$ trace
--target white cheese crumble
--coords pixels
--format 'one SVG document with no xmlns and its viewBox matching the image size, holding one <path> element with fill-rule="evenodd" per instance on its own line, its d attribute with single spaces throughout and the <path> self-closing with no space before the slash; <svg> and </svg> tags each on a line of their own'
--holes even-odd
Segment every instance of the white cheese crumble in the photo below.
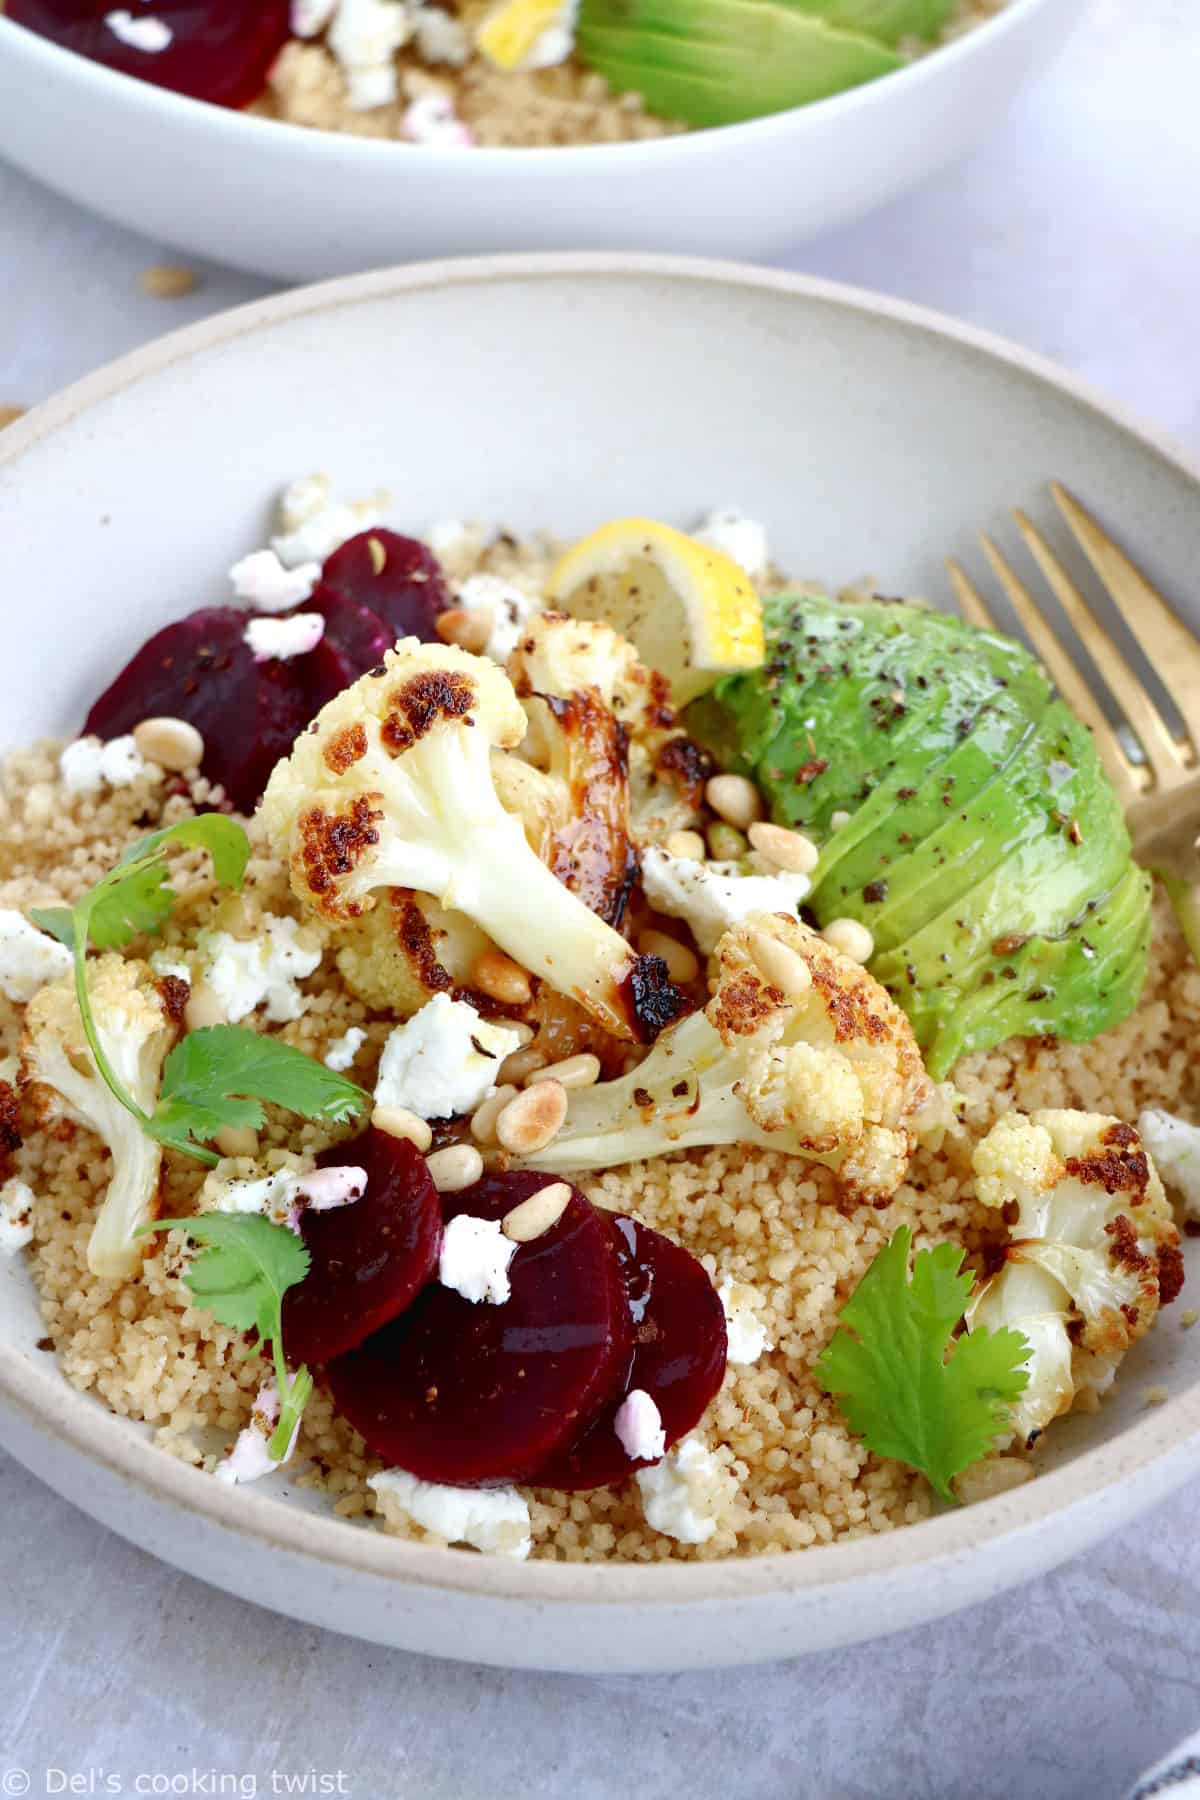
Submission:
<svg viewBox="0 0 1200 1800">
<path fill-rule="evenodd" d="M 251 650 L 256 662 L 287 660 L 311 652 L 320 642 L 325 630 L 325 619 L 321 613 L 297 613 L 287 618 L 257 617 L 248 621 L 243 633 L 243 639 Z"/>
<path fill-rule="evenodd" d="M 487 1220 L 459 1213 L 446 1226 L 439 1258 L 438 1278 L 441 1285 L 455 1290 L 465 1299 L 473 1303 L 505 1304 L 510 1297 L 509 1267 L 519 1245 L 503 1235 L 500 1221 Z"/>
<path fill-rule="evenodd" d="M 510 582 L 496 575 L 476 573 L 456 585 L 455 598 L 457 606 L 471 613 L 483 613 L 490 616 L 490 635 L 484 651 L 495 662 L 505 664 L 518 642 L 530 614 L 541 609 L 538 600 Z"/>
<path fill-rule="evenodd" d="M 106 14 L 104 22 L 109 31 L 125 46 L 150 54 L 162 53 L 173 43 L 174 33 L 164 20 L 151 16 L 136 17 L 128 10 L 115 10 Z"/>
<path fill-rule="evenodd" d="M 291 0 L 290 13 L 290 28 L 293 35 L 304 38 L 311 38 L 320 34 L 327 26 L 337 9 L 340 0 Z"/>
<path fill-rule="evenodd" d="M 274 1381 L 265 1384 L 256 1398 L 250 1424 L 240 1432 L 230 1453 L 214 1472 L 216 1478 L 230 1485 L 242 1484 L 259 1479 L 279 1468 L 291 1458 L 301 1424 L 298 1418 L 284 1457 L 278 1462 L 270 1457 L 268 1446 L 280 1416 L 280 1400 Z"/>
<path fill-rule="evenodd" d="M 394 56 L 412 35 L 412 25 L 405 0 L 341 0 L 328 32 L 327 44 L 339 64 L 346 82 L 348 103 L 353 110 L 368 111 L 395 101 L 399 89 Z"/>
<path fill-rule="evenodd" d="M 32 1214 L 35 1198 L 33 1191 L 25 1182 L 16 1178 L 9 1178 L 0 1189 L 0 1254 L 12 1255 L 30 1243 L 33 1237 Z"/>
<path fill-rule="evenodd" d="M 465 27 L 459 18 L 437 6 L 420 5 L 411 17 L 416 46 L 421 57 L 426 63 L 435 64 L 441 63 L 457 67 L 465 66 L 471 55 L 471 46 Z"/>
<path fill-rule="evenodd" d="M 473 146 L 475 140 L 472 131 L 456 114 L 452 97 L 446 94 L 427 92 L 412 100 L 406 108 L 401 120 L 401 134 L 407 141 L 430 146 L 457 148 Z"/>
<path fill-rule="evenodd" d="M 46 983 L 69 973 L 73 966 L 71 952 L 63 945 L 38 929 L 16 909 L 0 908 L 0 989 L 8 999 L 26 1005 Z"/>
<path fill-rule="evenodd" d="M 330 1044 L 323 1059 L 326 1066 L 336 1072 L 344 1072 L 350 1068 L 367 1037 L 367 1033 L 363 1028 L 355 1026 L 350 1028 L 340 1037 Z"/>
<path fill-rule="evenodd" d="M 380 499 L 351 503 L 334 501 L 329 477 L 323 473 L 295 479 L 284 491 L 278 508 L 282 532 L 272 537 L 270 547 L 284 566 L 290 570 L 307 563 L 322 563 L 349 539 L 372 526 L 382 524 Z"/>
<path fill-rule="evenodd" d="M 149 964 L 153 973 L 160 978 L 175 978 L 191 984 L 193 979 L 190 967 L 186 962 L 163 949 L 152 951 L 149 960 Z"/>
<path fill-rule="evenodd" d="M 98 794 L 104 786 L 121 787 L 130 785 L 146 772 L 146 764 L 130 733 L 103 743 L 96 737 L 85 737 L 66 745 L 59 757 L 59 775 L 68 792 L 84 795 Z"/>
<path fill-rule="evenodd" d="M 735 509 L 717 509 L 710 512 L 693 534 L 696 539 L 728 556 L 752 578 L 759 578 L 768 572 L 770 559 L 765 528 L 760 522 L 740 515 Z"/>
<path fill-rule="evenodd" d="M 761 1297 L 753 1287 L 726 1277 L 717 1290 L 726 1318 L 727 1334 L 727 1360 L 729 1364 L 746 1365 L 755 1363 L 767 1351 L 773 1348 L 767 1332 L 758 1317 L 755 1304 Z"/>
<path fill-rule="evenodd" d="M 642 1389 L 632 1389 L 625 1398 L 614 1417 L 614 1428 L 620 1443 L 631 1460 L 653 1462 L 664 1456 L 666 1448 L 665 1433 L 659 1409 L 650 1394 Z"/>
<path fill-rule="evenodd" d="M 201 1197 L 203 1209 L 238 1214 L 258 1214 L 298 1232 L 302 1213 L 306 1210 L 318 1212 L 334 1210 L 356 1202 L 367 1190 L 367 1171 L 355 1165 L 308 1169 L 284 1167 L 264 1176 L 229 1176 L 227 1163 L 222 1163 L 206 1178 Z M 245 1167 L 246 1163 L 234 1163 L 235 1167 Z"/>
<path fill-rule="evenodd" d="M 716 1522 L 707 1509 L 715 1497 L 715 1485 L 722 1472 L 719 1462 L 698 1437 L 689 1437 L 675 1447 L 656 1465 L 636 1471 L 635 1475 L 641 1494 L 645 1518 L 652 1528 L 682 1543 L 704 1543 L 716 1531 Z"/>
<path fill-rule="evenodd" d="M 1180 1194 L 1187 1218 L 1200 1219 L 1200 1127 L 1193 1125 L 1162 1109 L 1152 1108 L 1143 1111 L 1138 1118 L 1137 1127 L 1145 1149 L 1150 1155 L 1164 1180 Z"/>
<path fill-rule="evenodd" d="M 266 1002 L 266 1018 L 274 1023 L 299 1019 L 307 1003 L 294 984 L 312 974 L 321 962 L 322 951 L 318 940 L 290 917 L 265 914 L 258 934 L 249 940 L 238 940 L 225 930 L 202 933 L 199 940 L 203 978 L 214 995 L 227 1021 L 235 1024 Z"/>
<path fill-rule="evenodd" d="M 231 567 L 229 573 L 235 597 L 260 612 L 269 614 L 288 612 L 308 599 L 321 575 L 321 563 L 307 562 L 288 569 L 273 549 L 264 549 L 249 554 Z"/>
<path fill-rule="evenodd" d="M 711 955 L 724 932 L 749 915 L 760 912 L 795 912 L 812 887 L 809 877 L 798 872 L 780 870 L 768 875 L 743 873 L 735 864 L 702 862 L 673 857 L 655 846 L 644 851 L 642 859 L 643 889 L 647 900 L 656 911 L 685 921 L 701 951 Z"/>
<path fill-rule="evenodd" d="M 471 1112 L 495 1091 L 500 1064 L 521 1045 L 518 1032 L 482 1020 L 473 1007 L 439 992 L 410 1019 L 392 1031 L 384 1047 L 374 1097 L 377 1105 L 402 1107 L 429 1121 Z"/>
<path fill-rule="evenodd" d="M 376 1493 L 383 1518 L 402 1516 L 451 1544 L 466 1544 L 478 1550 L 523 1560 L 531 1553 L 531 1531 L 527 1501 L 513 1488 L 467 1489 L 426 1482 L 400 1469 L 385 1471 L 368 1479 L 367 1485 Z"/>
</svg>

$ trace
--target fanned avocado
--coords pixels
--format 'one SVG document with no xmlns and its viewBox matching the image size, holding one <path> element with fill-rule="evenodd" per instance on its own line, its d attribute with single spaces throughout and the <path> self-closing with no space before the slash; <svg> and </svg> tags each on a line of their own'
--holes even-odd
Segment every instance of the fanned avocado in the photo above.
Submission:
<svg viewBox="0 0 1200 1800">
<path fill-rule="evenodd" d="M 688 727 L 726 766 L 753 775 L 768 797 L 775 821 L 808 831 L 823 848 L 809 902 L 819 923 L 841 916 L 862 919 L 876 939 L 871 968 L 910 1015 L 931 1072 L 940 1079 L 961 1056 L 1017 1035 L 1054 1035 L 1085 1042 L 1130 1014 L 1144 979 L 1150 928 L 1150 880 L 1134 864 L 1120 807 L 1086 729 L 1055 695 L 1039 664 L 1017 643 L 908 603 L 789 594 L 767 602 L 767 663 L 753 674 L 725 678 L 687 710 Z"/>
</svg>

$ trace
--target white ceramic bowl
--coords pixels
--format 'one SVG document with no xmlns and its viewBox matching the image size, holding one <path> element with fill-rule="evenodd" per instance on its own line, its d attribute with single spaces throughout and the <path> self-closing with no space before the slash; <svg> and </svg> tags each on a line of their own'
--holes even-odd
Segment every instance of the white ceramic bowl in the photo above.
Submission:
<svg viewBox="0 0 1200 1800">
<path fill-rule="evenodd" d="M 197 254 L 287 280 L 310 280 L 417 258 L 497 251 L 608 248 L 755 257 L 793 246 L 900 193 L 961 151 L 1052 54 L 1083 0 L 1012 0 L 994 21 L 904 71 L 829 100 L 755 122 L 651 143 L 544 150 L 421 150 L 287 126 L 184 99 L 88 62 L 0 18 L 0 152 L 63 193 L 118 222 Z"/>
<path fill-rule="evenodd" d="M 1012 537 L 1004 508 L 1023 504 L 1058 539 L 1044 494 L 1048 477 L 1062 477 L 1127 536 L 1165 589 L 1200 618 L 1193 573 L 1200 564 L 1200 478 L 1052 369 L 959 327 L 888 301 L 768 272 L 632 257 L 566 257 L 472 262 L 366 276 L 245 308 L 166 339 L 82 383 L 0 436 L 0 589 L 19 628 L 7 632 L 0 678 L 4 740 L 76 728 L 87 698 L 152 626 L 224 595 L 223 571 L 263 534 L 267 507 L 283 478 L 326 466 L 351 493 L 388 485 L 398 496 L 397 522 L 417 529 L 446 514 L 580 531 L 614 515 L 646 511 L 686 523 L 707 504 L 738 504 L 766 522 L 778 558 L 795 571 L 843 581 L 876 571 L 889 590 L 945 597 L 943 554 L 972 555 L 978 528 Z M 506 1664 L 590 1670 L 676 1668 L 747 1661 L 842 1644 L 932 1618 L 1041 1572 L 1133 1517 L 1200 1465 L 1200 1332 L 1182 1332 L 1176 1307 L 1129 1359 L 1119 1393 L 1097 1418 L 1066 1421 L 1049 1436 L 1045 1474 L 1011 1495 L 885 1536 L 770 1559 L 646 1568 L 515 1564 L 402 1542 L 330 1517 L 280 1475 L 257 1488 L 232 1490 L 154 1450 L 141 1432 L 67 1386 L 47 1353 L 22 1262 L 0 1260 L 0 1440 L 61 1493 L 138 1543 L 207 1580 L 308 1620 L 404 1647 Z M 1170 1402 L 1147 1413 L 1141 1403 L 1146 1383 L 1169 1383 Z"/>
</svg>

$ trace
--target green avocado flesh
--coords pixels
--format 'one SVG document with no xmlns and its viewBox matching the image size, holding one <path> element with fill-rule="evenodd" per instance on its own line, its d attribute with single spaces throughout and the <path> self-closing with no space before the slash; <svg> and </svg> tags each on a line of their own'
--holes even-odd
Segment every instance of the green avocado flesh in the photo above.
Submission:
<svg viewBox="0 0 1200 1800">
<path fill-rule="evenodd" d="M 751 775 L 761 786 L 776 822 L 806 831 L 823 847 L 808 903 L 819 924 L 850 916 L 869 926 L 877 946 L 870 967 L 909 1014 L 931 1074 L 940 1080 L 960 1057 L 1017 1035 L 1089 1040 L 1133 1011 L 1144 979 L 1150 932 L 1150 880 L 1134 863 L 1122 813 L 1087 730 L 1059 700 L 1035 659 L 1013 641 L 907 603 L 785 593 L 766 603 L 767 657 L 762 670 L 724 679 L 687 710 L 688 727 L 727 767 Z"/>
</svg>

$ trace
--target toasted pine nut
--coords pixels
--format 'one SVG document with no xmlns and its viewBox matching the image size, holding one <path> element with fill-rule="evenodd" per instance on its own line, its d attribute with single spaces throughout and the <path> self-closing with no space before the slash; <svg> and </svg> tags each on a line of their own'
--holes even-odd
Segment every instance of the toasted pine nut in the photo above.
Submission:
<svg viewBox="0 0 1200 1800">
<path fill-rule="evenodd" d="M 1005 1455 L 991 1455 L 954 1477 L 953 1488 L 959 1500 L 968 1505 L 988 1499 L 1026 1483 L 1034 1478 L 1034 1470 L 1030 1463 L 1018 1457 Z"/>
<path fill-rule="evenodd" d="M 708 827 L 708 850 L 713 860 L 724 862 L 737 861 L 746 854 L 748 847 L 746 836 L 731 825 L 718 821 Z"/>
<path fill-rule="evenodd" d="M 194 271 L 182 266 L 156 264 L 148 267 L 141 273 L 140 282 L 143 291 L 152 297 L 168 299 L 183 297 L 193 292 L 199 284 L 198 278 Z"/>
<path fill-rule="evenodd" d="M 527 1080 L 530 1086 L 549 1080 L 555 1080 L 567 1090 L 589 1087 L 598 1081 L 601 1069 L 600 1059 L 592 1053 L 580 1053 L 534 1071 Z"/>
<path fill-rule="evenodd" d="M 419 1152 L 424 1153 L 429 1150 L 433 1135 L 430 1125 L 408 1109 L 396 1106 L 378 1105 L 373 1110 L 371 1123 L 374 1128 L 388 1135 L 412 1142 Z"/>
<path fill-rule="evenodd" d="M 427 1166 L 438 1193 L 459 1192 L 477 1182 L 483 1174 L 483 1159 L 478 1149 L 473 1145 L 458 1143 L 433 1152 L 428 1158 Z"/>
<path fill-rule="evenodd" d="M 531 981 L 527 971 L 512 959 L 498 950 L 487 950 L 477 957 L 470 971 L 469 985 L 504 1005 L 527 1005 L 532 997 Z"/>
<path fill-rule="evenodd" d="M 569 1184 L 559 1181 L 539 1190 L 504 1216 L 501 1226 L 503 1234 L 512 1241 L 522 1243 L 533 1241 L 543 1235 L 557 1223 L 572 1198 Z"/>
<path fill-rule="evenodd" d="M 367 547 L 375 576 L 382 575 L 387 563 L 387 554 L 382 542 L 376 535 L 370 535 L 367 541 Z"/>
<path fill-rule="evenodd" d="M 697 861 L 704 861 L 706 852 L 705 840 L 697 830 L 679 830 L 669 834 L 665 841 L 664 847 L 668 855 L 678 858 Z"/>
<path fill-rule="evenodd" d="M 487 611 L 471 611 L 460 608 L 452 608 L 441 613 L 435 621 L 435 628 L 442 642 L 455 645 L 471 653 L 480 654 L 484 651 L 491 633 L 491 619 Z"/>
<path fill-rule="evenodd" d="M 184 1015 L 187 1030 L 192 1031 L 227 1022 L 224 1007 L 213 990 L 203 980 L 192 984 Z"/>
<path fill-rule="evenodd" d="M 525 1155 L 544 1148 L 556 1134 L 565 1120 L 568 1107 L 567 1093 L 561 1082 L 551 1079 L 526 1088 L 502 1110 L 496 1123 L 496 1136 L 500 1145 L 514 1154 Z"/>
<path fill-rule="evenodd" d="M 534 1072 L 546 1065 L 546 1054 L 532 1042 L 526 1046 L 517 1050 L 502 1063 L 498 1073 L 502 1084 L 511 1084 L 518 1087 L 523 1086 Z"/>
<path fill-rule="evenodd" d="M 711 778 L 706 784 L 705 795 L 708 804 L 721 819 L 743 831 L 762 815 L 762 800 L 755 785 L 746 777 L 732 774 L 721 774 Z"/>
<path fill-rule="evenodd" d="M 773 864 L 784 870 L 808 874 L 816 867 L 820 857 L 816 845 L 804 834 L 766 822 L 755 822 L 749 828 L 748 835 L 751 846 Z"/>
<path fill-rule="evenodd" d="M 172 717 L 153 717 L 142 721 L 132 733 L 137 748 L 142 756 L 170 772 L 179 772 L 199 767 L 205 748 L 203 736 L 191 722 Z"/>
<path fill-rule="evenodd" d="M 811 972 L 802 956 L 789 945 L 763 931 L 756 931 L 751 935 L 749 946 L 753 960 L 770 985 L 788 997 L 795 997 L 808 991 L 812 984 Z"/>
<path fill-rule="evenodd" d="M 213 1141 L 223 1157 L 255 1157 L 259 1147 L 258 1133 L 251 1128 L 230 1126 L 221 1129 L 215 1136 Z"/>
<path fill-rule="evenodd" d="M 832 921 L 823 929 L 822 936 L 831 947 L 858 963 L 867 964 L 874 951 L 874 939 L 869 929 L 859 921 L 848 918 L 840 918 Z"/>
<path fill-rule="evenodd" d="M 516 1097 L 518 1090 L 515 1085 L 504 1085 L 496 1089 L 494 1093 L 482 1102 L 471 1117 L 470 1126 L 472 1137 L 480 1144 L 490 1144 L 495 1142 L 495 1128 L 498 1117 L 510 1100 Z"/>
<path fill-rule="evenodd" d="M 637 948 L 641 954 L 660 957 L 666 964 L 669 977 L 673 983 L 686 983 L 695 979 L 699 973 L 699 960 L 688 947 L 666 933 L 651 929 L 640 932 L 637 941 Z"/>
</svg>

